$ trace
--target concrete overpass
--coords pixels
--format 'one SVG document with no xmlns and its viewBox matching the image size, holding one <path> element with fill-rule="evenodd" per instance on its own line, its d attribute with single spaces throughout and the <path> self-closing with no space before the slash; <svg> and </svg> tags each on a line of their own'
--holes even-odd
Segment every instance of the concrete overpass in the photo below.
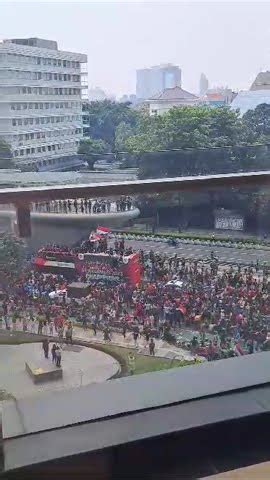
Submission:
<svg viewBox="0 0 270 480">
<path fill-rule="evenodd" d="M 34 251 L 41 246 L 47 243 L 57 243 L 71 246 L 83 237 L 88 236 L 91 231 L 95 229 L 98 225 L 105 226 L 112 228 L 119 228 L 126 225 L 131 221 L 139 216 L 140 212 L 138 208 L 132 208 L 132 210 L 120 212 L 113 211 L 109 213 L 93 213 L 89 214 L 83 213 L 49 213 L 31 212 L 31 225 L 32 235 L 27 241 L 30 251 Z M 0 212 L 0 223 L 2 231 L 12 231 L 17 233 L 17 219 L 15 209 L 9 209 L 3 206 Z"/>
</svg>

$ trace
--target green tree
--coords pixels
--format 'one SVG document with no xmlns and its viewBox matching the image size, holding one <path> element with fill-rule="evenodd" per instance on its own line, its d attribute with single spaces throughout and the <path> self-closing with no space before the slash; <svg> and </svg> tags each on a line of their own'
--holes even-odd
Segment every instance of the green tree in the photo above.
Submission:
<svg viewBox="0 0 270 480">
<path fill-rule="evenodd" d="M 135 126 L 137 117 L 138 116 L 137 112 L 130 107 L 130 103 L 119 103 L 108 100 L 101 102 L 92 102 L 84 106 L 85 111 L 89 117 L 89 122 L 88 135 L 94 139 L 100 139 L 110 146 L 111 151 L 114 152 L 115 150 L 116 130 L 119 124 L 124 123 L 131 126 Z"/>
<path fill-rule="evenodd" d="M 263 143 L 264 142 L 269 142 L 270 136 L 270 104 L 260 104 L 253 110 L 248 110 L 243 116 L 243 123 L 247 130 L 249 138 L 253 142 Z"/>
<path fill-rule="evenodd" d="M 88 138 L 83 138 L 80 142 L 78 150 L 78 153 L 81 154 L 88 155 L 93 153 L 100 154 L 108 152 L 109 148 L 109 147 L 104 141 L 100 139 Z"/>
<path fill-rule="evenodd" d="M 8 143 L 2 139 L 0 137 L 0 169 L 10 169 L 14 168 L 14 165 L 12 152 L 10 147 Z"/>
<path fill-rule="evenodd" d="M 79 154 L 83 155 L 84 159 L 88 164 L 88 166 L 92 169 L 94 164 L 97 159 L 99 155 L 103 154 L 109 151 L 109 147 L 103 140 L 99 139 L 88 138 L 84 137 L 80 142 L 78 150 L 78 154 Z"/>
<path fill-rule="evenodd" d="M 11 234 L 0 234 L 0 277 L 5 283 L 10 283 L 15 278 L 19 276 L 25 260 L 26 252 L 26 248 L 24 243 L 22 240 Z"/>
</svg>

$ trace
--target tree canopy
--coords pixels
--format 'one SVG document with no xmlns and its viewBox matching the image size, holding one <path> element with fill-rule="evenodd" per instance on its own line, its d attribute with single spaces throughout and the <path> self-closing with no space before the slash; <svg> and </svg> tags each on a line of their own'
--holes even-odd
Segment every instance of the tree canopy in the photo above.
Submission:
<svg viewBox="0 0 270 480">
<path fill-rule="evenodd" d="M 14 165 L 12 152 L 10 147 L 8 143 L 7 142 L 0 138 L 0 169 L 9 169 L 14 168 Z"/>
<path fill-rule="evenodd" d="M 137 112 L 130 108 L 130 103 L 119 103 L 109 100 L 105 100 L 101 102 L 96 101 L 84 105 L 84 110 L 89 116 L 89 120 L 88 135 L 94 139 L 99 139 L 105 142 L 105 144 L 109 145 L 111 151 L 115 152 L 115 144 L 116 130 L 119 124 L 123 122 L 127 125 L 135 126 L 137 116 Z"/>
<path fill-rule="evenodd" d="M 0 234 L 0 283 L 2 279 L 6 285 L 6 283 L 11 283 L 14 277 L 18 275 L 21 270 L 23 263 L 25 259 L 26 251 L 23 241 L 19 239 L 14 235 L 4 233 L 6 234 Z"/>
<path fill-rule="evenodd" d="M 260 104 L 253 110 L 248 110 L 243 116 L 243 124 L 247 129 L 247 134 L 251 142 L 256 142 L 260 143 L 269 142 L 270 138 L 270 104 Z"/>
<path fill-rule="evenodd" d="M 173 108 L 161 116 L 154 116 L 142 115 L 138 120 L 134 128 L 132 135 L 123 137 L 122 144 L 117 140 L 123 150 L 140 152 L 145 151 L 152 151 L 166 149 L 192 148 L 220 146 L 232 146 L 238 144 L 245 144 L 247 140 L 246 135 L 246 129 L 238 112 L 233 111 L 226 107 L 222 108 L 194 107 Z"/>
</svg>

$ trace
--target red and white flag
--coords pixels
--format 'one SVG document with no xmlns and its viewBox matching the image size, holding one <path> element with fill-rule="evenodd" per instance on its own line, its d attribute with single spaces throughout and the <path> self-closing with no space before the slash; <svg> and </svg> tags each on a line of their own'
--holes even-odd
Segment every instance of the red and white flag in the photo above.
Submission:
<svg viewBox="0 0 270 480">
<path fill-rule="evenodd" d="M 99 235 L 106 235 L 110 233 L 111 233 L 111 229 L 110 229 L 106 227 L 98 226 L 96 230 L 96 233 Z"/>
</svg>

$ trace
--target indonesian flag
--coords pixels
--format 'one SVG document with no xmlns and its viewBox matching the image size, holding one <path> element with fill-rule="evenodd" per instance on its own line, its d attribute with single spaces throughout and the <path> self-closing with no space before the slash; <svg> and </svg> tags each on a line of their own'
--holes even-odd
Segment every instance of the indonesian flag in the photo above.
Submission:
<svg viewBox="0 0 270 480">
<path fill-rule="evenodd" d="M 98 226 L 96 230 L 96 233 L 100 235 L 106 235 L 110 233 L 111 233 L 111 229 L 110 229 L 106 227 Z"/>
</svg>

